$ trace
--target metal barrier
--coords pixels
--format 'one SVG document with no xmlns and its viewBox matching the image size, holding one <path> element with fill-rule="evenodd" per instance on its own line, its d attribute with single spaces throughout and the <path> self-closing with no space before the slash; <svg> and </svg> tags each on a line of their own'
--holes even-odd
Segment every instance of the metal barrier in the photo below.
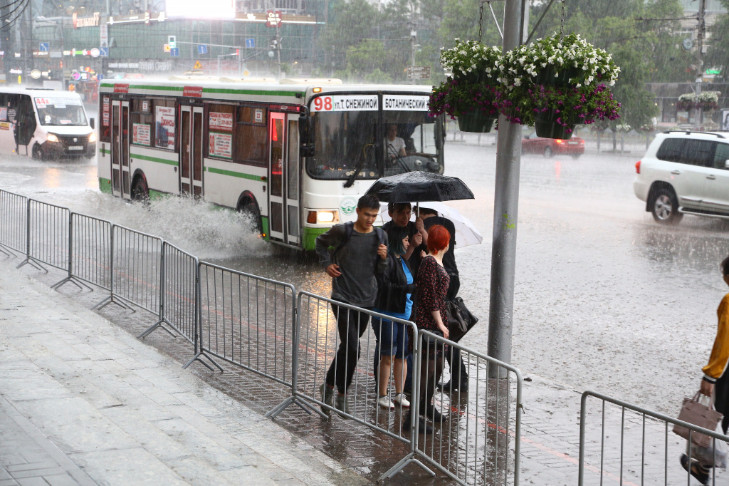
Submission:
<svg viewBox="0 0 729 486">
<path fill-rule="evenodd" d="M 159 327 L 171 333 L 163 324 L 168 325 L 189 341 L 195 345 L 195 354 L 198 350 L 197 313 L 198 283 L 198 259 L 192 255 L 183 251 L 167 242 L 163 242 L 161 253 L 161 287 L 159 311 L 159 320 L 137 337 L 144 338 Z"/>
<path fill-rule="evenodd" d="M 194 359 L 204 355 L 212 361 L 211 357 L 217 357 L 235 365 L 259 374 L 289 387 L 293 386 L 295 355 L 294 349 L 295 291 L 293 285 L 252 275 L 207 263 L 199 263 L 200 285 L 200 346 Z"/>
<path fill-rule="evenodd" d="M 27 234 L 28 198 L 24 196 L 19 195 L 2 190 L 0 190 L 0 251 L 9 256 L 11 255 L 6 249 L 22 252 L 27 251 Z"/>
<path fill-rule="evenodd" d="M 79 286 L 85 282 L 107 290 L 111 290 L 111 230 L 112 226 L 110 222 L 96 218 L 72 212 L 70 216 L 70 225 L 68 249 L 68 260 L 67 277 L 52 286 L 52 288 L 57 289 L 66 283 L 70 282 Z"/>
<path fill-rule="evenodd" d="M 712 449 L 716 449 L 719 442 L 729 443 L 729 437 L 713 431 L 594 392 L 585 391 L 581 399 L 579 463 L 579 485 L 604 483 L 605 479 L 621 484 L 691 484 L 691 474 L 680 465 L 679 459 L 684 452 L 690 460 L 696 458 L 699 450 L 687 446 L 690 442 L 673 433 L 673 425 L 682 425 L 694 433 L 704 434 L 712 438 Z M 592 429 L 588 435 L 587 422 L 593 419 L 600 422 L 599 435 Z M 716 484 L 715 468 L 709 468 L 710 484 Z M 588 408 L 588 398 L 598 399 L 597 406 Z"/>
<path fill-rule="evenodd" d="M 410 463 L 422 458 L 461 484 L 487 485 L 494 484 L 519 484 L 522 398 L 522 377 L 518 369 L 429 332 L 421 330 L 418 335 L 420 352 L 416 355 L 420 373 L 413 391 L 414 412 L 433 420 L 434 433 L 414 435 L 411 454 L 390 469 L 382 478 L 392 477 Z M 453 354 L 455 349 L 459 350 L 469 375 L 469 392 L 436 390 L 440 370 L 444 370 L 447 356 L 453 366 L 458 366 Z M 422 402 L 417 396 L 424 397 Z"/>
<path fill-rule="evenodd" d="M 325 418 L 333 412 L 366 425 L 400 441 L 410 444 L 410 434 L 403 422 L 410 417 L 412 425 L 414 419 L 400 405 L 391 410 L 378 406 L 378 396 L 377 383 L 371 370 L 375 349 L 375 338 L 370 321 L 384 319 L 402 324 L 409 335 L 418 335 L 413 323 L 364 309 L 306 292 L 300 292 L 297 301 L 299 330 L 297 380 L 293 390 L 294 395 L 318 404 L 322 411 L 318 413 Z M 337 406 L 340 390 L 346 390 L 345 403 Z M 286 402 L 274 410 L 276 414 L 285 408 Z M 395 393 L 391 386 L 387 394 L 391 399 Z M 338 327 L 351 330 L 339 332 Z M 392 370 L 388 378 L 394 378 Z M 339 324 L 335 312 L 339 315 Z"/>
<path fill-rule="evenodd" d="M 110 258 L 111 264 L 111 276 L 110 295 L 92 308 L 99 309 L 111 303 L 116 303 L 121 306 L 129 308 L 125 302 L 136 305 L 155 314 L 160 313 L 161 275 L 162 259 L 161 257 L 163 239 L 120 226 L 112 225 L 111 252 Z"/>
<path fill-rule="evenodd" d="M 35 200 L 28 199 L 27 220 L 26 259 L 17 266 L 20 267 L 26 264 L 30 264 L 41 270 L 48 271 L 39 264 L 43 263 L 58 268 L 64 269 L 68 268 L 69 209 Z"/>
</svg>

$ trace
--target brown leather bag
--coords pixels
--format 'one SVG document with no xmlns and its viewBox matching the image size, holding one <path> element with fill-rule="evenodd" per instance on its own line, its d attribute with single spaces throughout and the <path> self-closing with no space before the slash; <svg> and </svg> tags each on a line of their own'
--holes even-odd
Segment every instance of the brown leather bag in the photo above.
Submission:
<svg viewBox="0 0 729 486">
<path fill-rule="evenodd" d="M 715 410 L 711 399 L 707 397 L 708 404 L 702 403 L 700 394 L 698 391 L 692 398 L 686 397 L 683 400 L 683 404 L 678 417 L 679 420 L 690 423 L 711 431 L 715 431 L 718 423 L 722 419 L 723 415 L 719 412 Z M 678 424 L 674 424 L 673 432 L 682 437 L 691 440 L 693 444 L 702 447 L 708 447 L 711 443 L 713 439 L 709 436 L 688 428 Z"/>
</svg>

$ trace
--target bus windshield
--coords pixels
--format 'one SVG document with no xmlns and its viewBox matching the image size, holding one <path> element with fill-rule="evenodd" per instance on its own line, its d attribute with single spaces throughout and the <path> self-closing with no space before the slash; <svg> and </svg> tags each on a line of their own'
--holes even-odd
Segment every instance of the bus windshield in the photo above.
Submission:
<svg viewBox="0 0 729 486">
<path fill-rule="evenodd" d="M 41 125 L 50 126 L 56 125 L 71 126 L 86 126 L 88 122 L 82 105 L 69 103 L 65 100 L 56 100 L 45 98 L 35 98 L 36 107 Z"/>
<path fill-rule="evenodd" d="M 373 180 L 383 176 L 418 170 L 443 173 L 442 136 L 438 138 L 438 130 L 442 131 L 442 122 L 437 118 L 431 118 L 424 110 L 386 110 L 314 111 L 312 115 L 315 155 L 307 159 L 307 171 L 313 178 L 347 180 L 352 178 Z"/>
</svg>

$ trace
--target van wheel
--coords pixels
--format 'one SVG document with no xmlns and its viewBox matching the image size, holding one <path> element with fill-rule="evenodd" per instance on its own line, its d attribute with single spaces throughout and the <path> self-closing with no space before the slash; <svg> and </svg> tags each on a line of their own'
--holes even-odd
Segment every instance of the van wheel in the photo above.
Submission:
<svg viewBox="0 0 729 486">
<path fill-rule="evenodd" d="M 133 184 L 131 192 L 131 196 L 132 200 L 141 201 L 145 202 L 149 200 L 149 191 L 148 186 L 144 177 L 138 177 Z"/>
<path fill-rule="evenodd" d="M 32 158 L 36 160 L 45 160 L 45 157 L 41 148 L 39 144 L 37 143 L 33 145 L 32 152 Z"/>
<path fill-rule="evenodd" d="M 550 147 L 546 147 L 544 151 L 544 154 L 545 158 L 551 158 L 552 156 L 552 150 Z"/>
<path fill-rule="evenodd" d="M 662 224 L 675 224 L 679 222 L 684 215 L 678 211 L 678 203 L 677 198 L 673 190 L 665 188 L 662 188 L 655 191 L 650 203 L 651 212 L 655 221 Z"/>
<path fill-rule="evenodd" d="M 251 229 L 259 234 L 262 233 L 261 222 L 258 206 L 252 199 L 246 198 L 241 203 L 237 211 L 244 215 L 251 225 Z"/>
</svg>

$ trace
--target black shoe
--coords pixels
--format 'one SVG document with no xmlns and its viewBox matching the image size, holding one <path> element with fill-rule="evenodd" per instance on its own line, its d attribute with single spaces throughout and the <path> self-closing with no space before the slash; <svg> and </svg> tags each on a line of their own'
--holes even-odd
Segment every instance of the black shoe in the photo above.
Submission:
<svg viewBox="0 0 729 486">
<path fill-rule="evenodd" d="M 438 411 L 433 405 L 425 406 L 424 415 L 432 419 L 434 423 L 439 423 L 445 421 L 446 419 L 445 415 Z"/>
<path fill-rule="evenodd" d="M 697 479 L 700 483 L 704 485 L 708 484 L 710 477 L 708 469 L 700 465 L 696 459 L 690 459 L 690 472 L 693 477 Z M 687 471 L 689 471 L 689 458 L 686 454 L 682 454 L 680 458 L 680 462 L 683 468 Z"/>
<path fill-rule="evenodd" d="M 438 384 L 437 388 L 444 391 L 448 393 L 459 391 L 462 393 L 468 393 L 468 385 L 467 381 L 464 383 L 457 383 L 453 385 L 451 380 L 447 382 Z"/>
<path fill-rule="evenodd" d="M 417 420 L 418 433 L 425 434 L 433 434 L 433 429 L 425 420 L 422 416 L 419 416 Z M 404 419 L 403 428 L 404 431 L 411 431 L 411 415 L 409 412 Z"/>
</svg>

